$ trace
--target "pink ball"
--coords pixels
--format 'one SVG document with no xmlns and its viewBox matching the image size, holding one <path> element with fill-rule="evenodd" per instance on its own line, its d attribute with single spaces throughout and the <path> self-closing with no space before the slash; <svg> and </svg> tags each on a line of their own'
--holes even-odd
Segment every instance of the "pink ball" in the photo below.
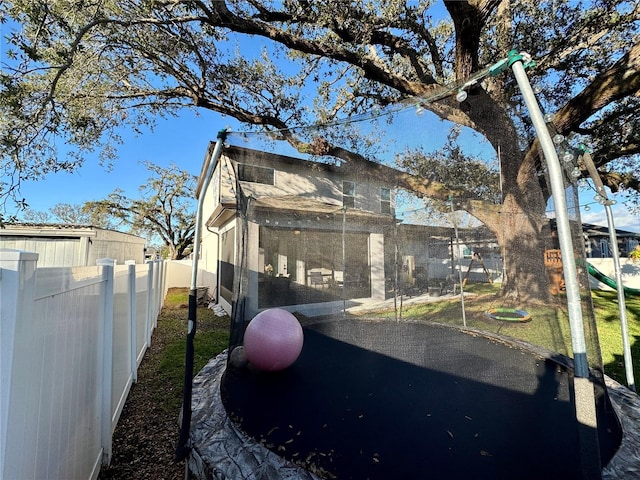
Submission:
<svg viewBox="0 0 640 480">
<path fill-rule="evenodd" d="M 274 308 L 260 312 L 249 322 L 244 335 L 244 349 L 248 361 L 257 368 L 266 371 L 276 371 L 285 369 L 295 362 L 301 352 L 303 344 L 303 330 L 295 316 L 286 310 Z"/>
</svg>

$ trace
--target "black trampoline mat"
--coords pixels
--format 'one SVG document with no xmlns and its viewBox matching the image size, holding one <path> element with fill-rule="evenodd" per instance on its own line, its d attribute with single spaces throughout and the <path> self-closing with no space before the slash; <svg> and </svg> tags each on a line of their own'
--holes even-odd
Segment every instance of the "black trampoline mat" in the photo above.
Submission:
<svg viewBox="0 0 640 480">
<path fill-rule="evenodd" d="M 523 349 L 451 328 L 426 324 L 341 320 L 305 328 L 305 342 L 301 356 L 293 366 L 283 372 L 267 373 L 250 369 L 227 369 L 221 385 L 221 394 L 226 410 L 239 428 L 281 456 L 307 467 L 325 478 L 352 479 L 581 479 L 578 427 L 572 402 L 571 371 L 552 360 L 536 356 Z M 612 455 L 621 434 L 609 415 L 603 414 L 599 421 L 600 449 L 605 464 Z M 606 410 L 605 398 L 598 399 L 599 414 Z M 363 345 L 366 349 L 340 340 L 340 338 Z"/>
</svg>

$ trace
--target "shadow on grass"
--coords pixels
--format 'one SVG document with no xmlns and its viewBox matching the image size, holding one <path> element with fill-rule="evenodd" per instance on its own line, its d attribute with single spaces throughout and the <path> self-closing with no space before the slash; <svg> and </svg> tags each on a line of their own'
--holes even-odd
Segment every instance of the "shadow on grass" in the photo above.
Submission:
<svg viewBox="0 0 640 480">
<path fill-rule="evenodd" d="M 626 376 L 625 362 L 623 353 L 613 353 L 613 360 L 604 365 L 604 370 L 607 375 L 623 385 L 629 386 Z M 634 382 L 637 390 L 638 380 L 640 377 L 640 335 L 635 335 L 630 339 L 631 347 L 631 355 L 633 366 L 633 375 L 635 380 Z M 620 348 L 622 351 L 622 346 Z"/>
</svg>

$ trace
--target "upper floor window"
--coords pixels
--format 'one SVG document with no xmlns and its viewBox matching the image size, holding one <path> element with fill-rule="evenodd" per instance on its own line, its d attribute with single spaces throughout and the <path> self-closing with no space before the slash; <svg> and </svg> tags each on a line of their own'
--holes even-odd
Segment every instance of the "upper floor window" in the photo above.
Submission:
<svg viewBox="0 0 640 480">
<path fill-rule="evenodd" d="M 382 214 L 392 214 L 391 203 L 391 190 L 387 188 L 380 188 L 380 210 Z"/>
<path fill-rule="evenodd" d="M 238 176 L 240 181 L 243 181 L 263 184 L 274 185 L 274 168 L 262 167 L 245 164 L 238 164 Z"/>
<path fill-rule="evenodd" d="M 355 183 L 350 181 L 343 181 L 343 206 L 351 208 L 355 208 Z"/>
</svg>

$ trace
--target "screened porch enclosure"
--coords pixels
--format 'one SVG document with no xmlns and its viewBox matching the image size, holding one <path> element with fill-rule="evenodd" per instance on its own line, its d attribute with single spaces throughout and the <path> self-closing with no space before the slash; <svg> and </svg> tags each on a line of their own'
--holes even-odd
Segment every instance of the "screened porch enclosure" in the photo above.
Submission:
<svg viewBox="0 0 640 480">
<path fill-rule="evenodd" d="M 384 269 L 383 257 L 371 255 L 370 234 L 362 232 L 343 232 L 336 235 L 336 231 L 259 226 L 258 288 L 258 308 L 263 308 L 337 301 L 350 298 L 371 297 L 371 277 L 372 265 L 379 269 Z M 341 229 L 342 215 L 337 215 L 336 226 Z"/>
</svg>

